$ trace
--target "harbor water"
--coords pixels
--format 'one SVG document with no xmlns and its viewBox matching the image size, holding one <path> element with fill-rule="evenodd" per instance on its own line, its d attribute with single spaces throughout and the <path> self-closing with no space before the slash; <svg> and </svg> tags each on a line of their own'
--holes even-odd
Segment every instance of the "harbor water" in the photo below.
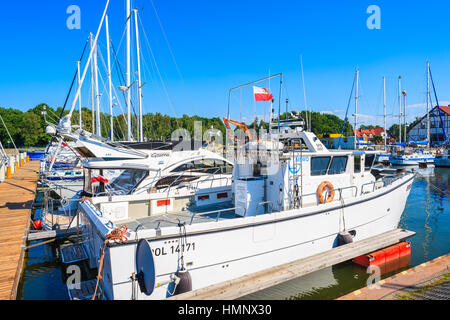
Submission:
<svg viewBox="0 0 450 320">
<path fill-rule="evenodd" d="M 404 264 L 400 269 L 382 275 L 382 279 L 404 270 L 441 256 L 450 252 L 450 197 L 444 193 L 450 193 L 450 169 L 442 168 L 427 168 L 423 169 L 415 168 L 418 173 L 414 183 L 399 227 L 413 231 L 417 233 L 413 238 L 408 239 L 412 244 L 411 259 Z M 351 262 L 347 262 L 315 272 L 297 279 L 242 298 L 256 300 L 278 300 L 291 299 L 306 300 L 310 299 L 319 300 L 334 299 L 366 286 L 369 275 L 364 268 L 355 265 Z M 32 300 L 68 300 L 69 298 L 65 281 L 67 277 L 65 266 L 61 263 L 54 245 L 50 244 L 31 248 L 27 253 L 23 275 L 19 285 L 17 299 Z"/>
</svg>

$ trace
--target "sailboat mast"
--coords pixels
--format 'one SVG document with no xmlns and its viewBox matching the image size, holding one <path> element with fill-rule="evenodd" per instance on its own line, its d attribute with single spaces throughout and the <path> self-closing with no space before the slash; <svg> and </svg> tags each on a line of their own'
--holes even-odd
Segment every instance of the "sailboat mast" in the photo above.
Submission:
<svg viewBox="0 0 450 320">
<path fill-rule="evenodd" d="M 131 93 L 130 89 L 131 83 L 131 75 L 130 71 L 131 65 L 131 30 L 130 26 L 131 6 L 131 0 L 126 0 L 126 79 L 127 95 L 126 99 L 127 105 L 127 140 L 131 142 L 132 137 L 131 124 Z"/>
<path fill-rule="evenodd" d="M 105 24 L 106 28 L 107 46 L 107 54 L 108 72 L 109 94 L 109 98 L 110 120 L 110 140 L 114 142 L 114 136 L 113 105 L 112 86 L 111 67 L 110 46 L 109 22 L 108 16 L 106 16 Z"/>
<path fill-rule="evenodd" d="M 134 9 L 135 23 L 136 45 L 137 62 L 138 74 L 138 96 L 139 118 L 139 141 L 142 142 L 144 141 L 143 130 L 143 115 L 142 110 L 143 112 L 142 101 L 142 91 L 141 74 L 140 53 L 140 49 L 138 21 L 138 13 L 136 9 Z"/>
<path fill-rule="evenodd" d="M 79 121 L 80 131 L 82 128 L 82 104 L 81 93 L 80 91 L 79 98 Z M 81 86 L 81 80 L 80 67 L 81 61 L 77 61 L 77 69 L 78 85 L 79 89 Z"/>
<path fill-rule="evenodd" d="M 386 152 L 387 148 L 387 130 L 386 113 L 386 79 L 384 75 L 383 78 L 383 99 L 384 117 L 384 126 L 385 130 L 384 139 L 384 149 Z"/>
<path fill-rule="evenodd" d="M 95 92 L 95 96 L 96 122 L 96 135 L 100 137 L 101 135 L 100 114 L 100 96 L 99 89 L 98 68 L 98 46 L 96 45 L 94 49 L 94 60 L 93 58 L 94 64 L 94 72 Z"/>
<path fill-rule="evenodd" d="M 95 115 L 94 111 L 95 107 L 95 102 L 94 83 L 94 66 L 93 59 L 91 59 L 90 62 L 90 67 L 91 87 L 91 112 L 92 126 L 92 130 L 91 131 L 93 135 L 95 132 Z M 92 53 L 93 49 L 93 36 L 91 32 L 90 34 L 90 50 Z"/>
<path fill-rule="evenodd" d="M 398 81 L 398 94 L 399 112 L 399 143 L 402 143 L 402 135 L 401 120 L 402 116 L 401 101 L 401 76 L 399 76 Z"/>
<path fill-rule="evenodd" d="M 406 91 L 403 91 L 404 108 L 403 116 L 404 118 L 404 129 L 403 127 L 404 133 L 404 137 L 406 144 L 408 140 L 407 138 L 406 121 L 406 95 L 407 95 Z"/>
<path fill-rule="evenodd" d="M 356 73 L 356 82 L 355 101 L 355 116 L 354 114 L 355 122 L 355 128 L 354 147 L 355 151 L 357 148 L 357 122 L 358 102 L 358 98 L 359 80 L 359 71 L 357 68 Z"/>
<path fill-rule="evenodd" d="M 429 150 L 430 146 L 431 139 L 430 130 L 430 118 L 429 114 L 430 100 L 430 95 L 429 76 L 429 61 L 427 61 L 427 104 L 426 108 L 427 116 L 427 147 Z"/>
<path fill-rule="evenodd" d="M 305 109 L 306 121 L 306 131 L 311 131 L 311 127 L 310 122 L 308 116 L 308 110 L 306 94 L 305 82 L 304 75 L 303 63 L 302 56 L 301 57 L 301 61 L 302 79 L 303 88 L 304 98 Z"/>
</svg>

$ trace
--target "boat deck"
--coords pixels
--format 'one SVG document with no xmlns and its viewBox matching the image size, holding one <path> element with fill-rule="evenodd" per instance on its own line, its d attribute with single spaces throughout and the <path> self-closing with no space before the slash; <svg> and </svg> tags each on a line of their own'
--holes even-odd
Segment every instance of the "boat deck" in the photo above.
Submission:
<svg viewBox="0 0 450 320">
<path fill-rule="evenodd" d="M 31 161 L 17 171 L 11 178 L 0 184 L 0 300 L 12 300 L 16 298 L 17 288 L 21 273 L 24 255 L 24 246 L 26 239 L 26 233 L 29 227 L 31 218 L 30 215 L 35 195 L 38 177 L 37 171 L 40 167 L 40 161 Z"/>
<path fill-rule="evenodd" d="M 116 222 L 116 225 L 127 225 L 128 229 L 135 231 L 145 229 L 156 229 L 158 228 L 176 226 L 180 224 L 187 224 L 185 225 L 211 222 L 239 218 L 235 213 L 233 205 L 230 201 L 225 203 L 217 204 L 193 208 L 185 211 L 155 216 L 129 220 L 120 221 Z"/>
</svg>

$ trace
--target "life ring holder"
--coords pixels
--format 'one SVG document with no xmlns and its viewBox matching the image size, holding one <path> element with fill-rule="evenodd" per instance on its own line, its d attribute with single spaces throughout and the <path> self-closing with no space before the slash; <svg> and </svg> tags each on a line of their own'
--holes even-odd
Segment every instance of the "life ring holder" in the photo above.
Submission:
<svg viewBox="0 0 450 320">
<path fill-rule="evenodd" d="M 291 164 L 289 160 L 288 166 L 288 170 L 289 168 L 290 173 L 294 174 L 298 174 L 300 172 L 302 164 L 300 157 L 297 157 L 294 162 L 297 164 L 299 164 L 297 168 L 295 168 L 295 164 L 294 163 L 294 168 L 291 167 Z"/>
<path fill-rule="evenodd" d="M 322 204 L 324 204 L 329 203 L 333 201 L 335 196 L 335 191 L 334 187 L 331 182 L 327 181 L 323 181 L 319 186 L 317 190 L 317 193 L 319 197 L 321 205 Z M 325 191 L 329 191 L 328 192 L 326 199 L 324 195 Z"/>
</svg>

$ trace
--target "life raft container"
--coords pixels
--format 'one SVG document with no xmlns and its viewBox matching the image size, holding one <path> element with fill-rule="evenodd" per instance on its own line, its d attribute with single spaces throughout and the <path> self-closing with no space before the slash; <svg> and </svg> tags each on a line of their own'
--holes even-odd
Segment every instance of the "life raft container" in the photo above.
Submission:
<svg viewBox="0 0 450 320">
<path fill-rule="evenodd" d="M 333 201 L 335 196 L 335 191 L 334 186 L 330 183 L 332 182 L 324 181 L 319 186 L 317 192 L 318 195 L 322 204 L 329 203 Z M 327 191 L 327 196 L 325 199 L 325 191 Z"/>
</svg>

